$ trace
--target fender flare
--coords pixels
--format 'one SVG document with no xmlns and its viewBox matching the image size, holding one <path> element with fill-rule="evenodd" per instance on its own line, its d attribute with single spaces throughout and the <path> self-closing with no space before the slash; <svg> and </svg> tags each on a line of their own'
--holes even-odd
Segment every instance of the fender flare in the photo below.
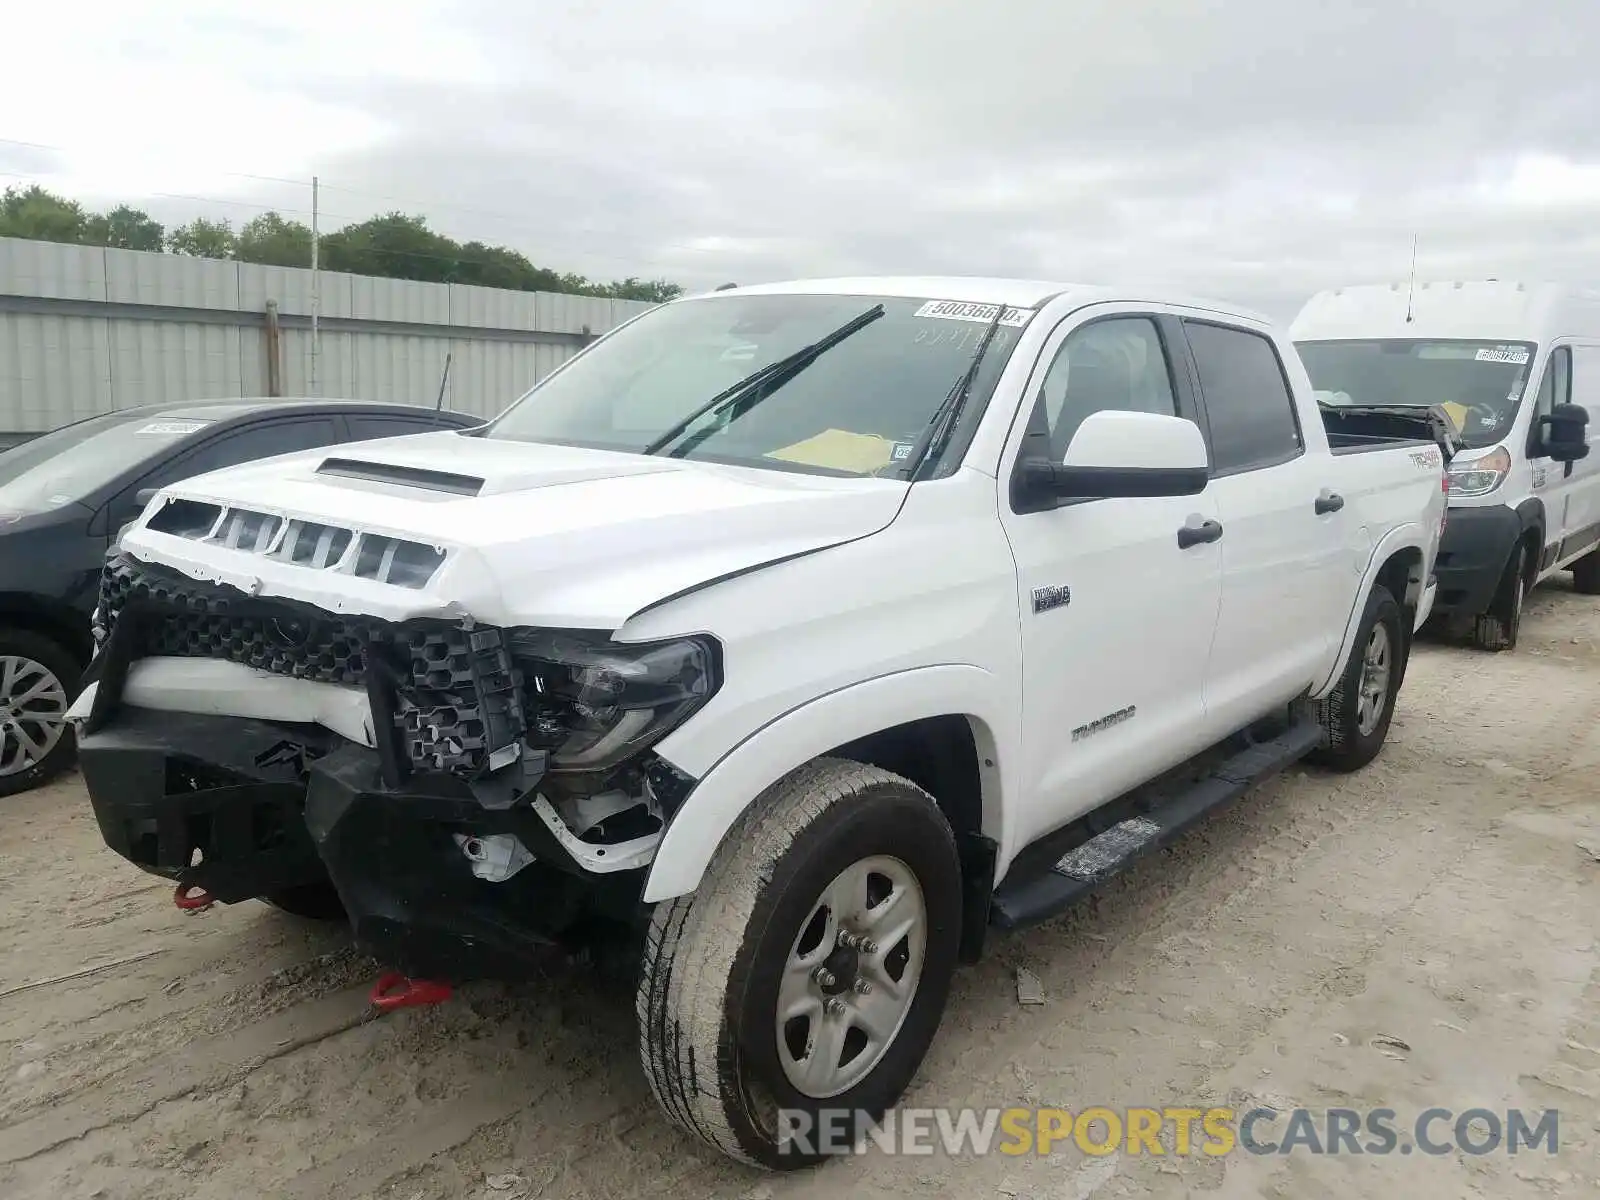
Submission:
<svg viewBox="0 0 1600 1200">
<path fill-rule="evenodd" d="M 1543 556 L 1544 552 L 1547 521 L 1545 510 L 1541 499 L 1537 497 L 1530 497 L 1517 506 L 1515 510 L 1521 523 L 1522 534 L 1537 530 L 1538 542 L 1534 552 L 1534 560 L 1532 564 L 1532 573 L 1535 578 L 1545 567 Z"/>
<path fill-rule="evenodd" d="M 839 746 L 870 733 L 920 719 L 956 714 L 967 715 L 977 740 L 983 795 L 983 832 L 1003 846 L 1003 796 L 1010 794 L 1004 774 L 1018 758 L 997 740 L 1015 736 L 995 718 L 1016 707 L 1006 703 L 1001 679 L 977 666 L 950 664 L 917 668 L 872 678 L 818 697 L 772 720 L 725 753 L 695 786 L 671 819 L 651 865 L 642 900 L 652 904 L 692 893 L 726 835 L 746 809 L 769 786 L 793 770 Z"/>
<path fill-rule="evenodd" d="M 1425 558 L 1427 541 L 1422 525 L 1413 522 L 1398 526 L 1390 531 L 1374 548 L 1362 575 L 1355 602 L 1349 615 L 1337 654 L 1326 677 L 1310 694 L 1313 699 L 1322 699 L 1336 686 L 1351 652 L 1368 599 L 1377 582 L 1377 577 L 1382 567 L 1395 553 L 1407 549 L 1417 549 Z M 1427 580 L 1420 580 L 1415 601 L 1419 603 Z M 1408 597 L 1398 595 L 1395 599 L 1404 606 Z"/>
</svg>

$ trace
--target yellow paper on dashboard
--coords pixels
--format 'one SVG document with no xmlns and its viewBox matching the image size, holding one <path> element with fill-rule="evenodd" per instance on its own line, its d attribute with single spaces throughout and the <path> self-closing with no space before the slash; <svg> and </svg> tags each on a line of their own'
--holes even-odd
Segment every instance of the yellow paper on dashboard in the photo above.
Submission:
<svg viewBox="0 0 1600 1200">
<path fill-rule="evenodd" d="M 870 473 L 889 464 L 896 444 L 888 439 L 831 428 L 808 439 L 768 453 L 766 457 L 817 467 L 862 473 Z"/>
<path fill-rule="evenodd" d="M 1455 432 L 1460 433 L 1464 431 L 1468 408 L 1456 402 L 1445 402 L 1440 405 L 1447 413 L 1455 427 Z"/>
</svg>

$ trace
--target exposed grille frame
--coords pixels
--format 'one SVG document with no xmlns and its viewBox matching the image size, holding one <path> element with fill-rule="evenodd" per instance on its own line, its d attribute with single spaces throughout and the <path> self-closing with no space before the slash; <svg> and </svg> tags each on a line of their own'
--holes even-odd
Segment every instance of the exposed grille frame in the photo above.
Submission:
<svg viewBox="0 0 1600 1200">
<path fill-rule="evenodd" d="M 522 682 L 499 630 L 436 619 L 392 622 L 370 616 L 330 613 L 299 601 L 250 595 L 229 586 L 190 579 L 176 571 L 122 554 L 109 559 L 101 575 L 98 616 L 107 636 L 130 601 L 140 606 L 139 641 L 131 655 L 217 659 L 292 678 L 349 686 L 365 686 L 374 656 L 393 670 L 397 705 L 386 715 L 414 769 L 476 775 L 493 765 L 523 736 Z"/>
</svg>

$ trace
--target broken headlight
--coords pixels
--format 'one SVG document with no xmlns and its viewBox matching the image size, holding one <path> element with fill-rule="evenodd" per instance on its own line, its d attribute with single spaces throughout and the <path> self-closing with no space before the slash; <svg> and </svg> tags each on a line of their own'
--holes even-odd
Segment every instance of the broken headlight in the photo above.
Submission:
<svg viewBox="0 0 1600 1200">
<path fill-rule="evenodd" d="M 521 630 L 511 636 L 511 653 L 524 678 L 529 744 L 548 750 L 551 772 L 604 771 L 662 739 L 708 701 L 720 684 L 720 645 L 708 637 L 688 637 L 662 642 L 628 644 L 612 642 L 604 632 Z"/>
</svg>

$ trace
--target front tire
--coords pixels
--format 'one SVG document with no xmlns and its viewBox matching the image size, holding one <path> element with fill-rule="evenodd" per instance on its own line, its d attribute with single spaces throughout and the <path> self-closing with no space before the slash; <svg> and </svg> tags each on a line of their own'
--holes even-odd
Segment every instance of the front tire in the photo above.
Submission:
<svg viewBox="0 0 1600 1200">
<path fill-rule="evenodd" d="M 1579 594 L 1590 595 L 1600 594 L 1600 549 L 1591 552 L 1574 563 L 1571 568 L 1575 589 Z"/>
<path fill-rule="evenodd" d="M 1473 644 L 1484 651 L 1498 652 L 1514 650 L 1517 642 L 1526 592 L 1530 549 L 1526 543 L 1519 543 L 1507 564 L 1497 591 L 1493 609 L 1476 617 L 1472 633 Z"/>
<path fill-rule="evenodd" d="M 1402 658 L 1406 651 L 1402 610 L 1386 587 L 1376 584 L 1368 598 L 1347 665 L 1335 689 L 1317 705 L 1317 714 L 1326 732 L 1326 744 L 1308 756 L 1310 762 L 1345 773 L 1365 766 L 1377 756 L 1387 738 L 1404 666 Z"/>
<path fill-rule="evenodd" d="M 32 790 L 58 777 L 72 765 L 76 743 L 64 717 L 77 692 L 83 667 L 74 654 L 55 640 L 29 630 L 10 629 L 0 631 L 0 798 Z"/>
<path fill-rule="evenodd" d="M 657 905 L 648 933 L 636 1000 L 643 1065 L 652 1090 L 669 1119 L 727 1155 L 769 1169 L 800 1169 L 842 1150 L 898 1100 L 916 1072 L 940 1023 L 957 957 L 961 919 L 961 872 L 952 831 L 931 795 L 881 768 L 824 758 L 795 771 L 760 797 L 726 836 L 695 894 Z M 816 1135 L 834 1119 L 842 1123 L 831 1146 Z"/>
</svg>

